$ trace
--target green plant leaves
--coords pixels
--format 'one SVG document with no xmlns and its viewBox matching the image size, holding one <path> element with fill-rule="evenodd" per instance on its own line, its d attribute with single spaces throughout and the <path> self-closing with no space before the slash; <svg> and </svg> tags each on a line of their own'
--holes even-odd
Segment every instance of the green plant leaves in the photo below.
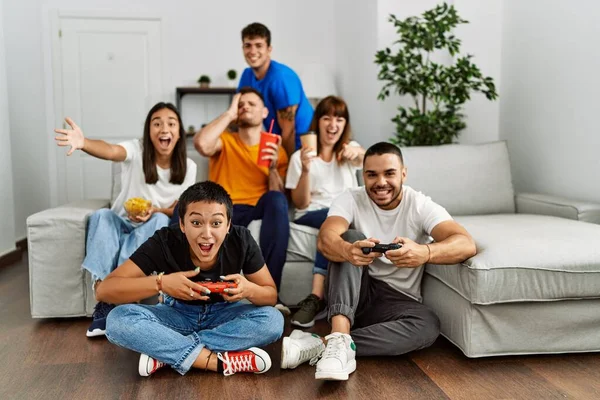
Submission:
<svg viewBox="0 0 600 400">
<path fill-rule="evenodd" d="M 392 120 L 396 125 L 396 137 L 390 140 L 394 143 L 404 146 L 429 145 L 452 143 L 466 126 L 461 108 L 474 92 L 481 92 L 490 100 L 496 99 L 498 95 L 492 78 L 483 76 L 480 70 L 471 60 L 471 55 L 459 56 L 461 42 L 452 32 L 457 25 L 469 22 L 460 18 L 454 6 L 444 3 L 424 12 L 421 17 L 408 17 L 402 21 L 390 14 L 389 21 L 394 24 L 399 38 L 394 43 L 395 47 L 378 51 L 375 55 L 375 63 L 379 66 L 378 79 L 382 81 L 383 85 L 378 95 L 378 100 L 383 100 L 393 93 L 400 96 L 408 95 L 413 98 L 415 106 L 407 108 L 398 107 L 399 113 Z M 455 58 L 452 65 L 442 65 L 431 60 L 431 54 L 440 51 L 446 51 Z"/>
</svg>

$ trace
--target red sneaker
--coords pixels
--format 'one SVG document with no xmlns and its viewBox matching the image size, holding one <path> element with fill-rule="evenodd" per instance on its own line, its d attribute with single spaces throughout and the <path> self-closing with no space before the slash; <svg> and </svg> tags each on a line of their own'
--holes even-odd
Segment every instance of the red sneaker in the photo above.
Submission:
<svg viewBox="0 0 600 400">
<path fill-rule="evenodd" d="M 230 351 L 217 354 L 218 359 L 223 362 L 223 374 L 226 376 L 232 375 L 238 372 L 251 372 L 259 374 L 267 372 L 271 366 L 271 360 L 267 352 L 261 349 L 254 347 L 241 351 Z"/>
<path fill-rule="evenodd" d="M 167 364 L 159 361 L 145 354 L 141 354 L 139 362 L 138 371 L 140 375 L 145 377 L 149 376 L 155 372 L 159 369 L 167 365 Z"/>
</svg>

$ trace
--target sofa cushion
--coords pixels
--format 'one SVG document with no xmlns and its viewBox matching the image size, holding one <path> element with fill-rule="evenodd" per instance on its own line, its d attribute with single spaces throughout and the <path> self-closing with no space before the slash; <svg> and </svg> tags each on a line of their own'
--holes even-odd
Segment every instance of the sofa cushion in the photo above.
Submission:
<svg viewBox="0 0 600 400">
<path fill-rule="evenodd" d="M 91 278 L 87 272 L 81 268 L 85 253 L 86 229 L 89 216 L 98 209 L 108 206 L 108 200 L 82 200 L 36 213 L 27 218 L 27 229 L 31 315 L 36 318 L 83 316 L 89 315 L 95 304 L 95 299 L 92 292 Z"/>
<path fill-rule="evenodd" d="M 445 266 L 427 265 L 426 272 L 437 278 L 473 304 L 487 304 L 529 301 L 553 301 L 567 299 L 600 298 L 600 247 L 597 242 L 600 237 L 600 225 L 547 216 L 523 214 L 503 214 L 505 215 L 465 216 L 456 218 L 472 235 L 477 245 L 478 254 L 460 265 Z"/>
<path fill-rule="evenodd" d="M 407 184 L 429 196 L 436 202 L 446 208 L 451 215 L 476 215 L 500 213 L 515 213 L 514 197 L 507 146 L 505 142 L 493 142 L 484 144 L 470 145 L 454 145 L 411 147 L 403 148 L 402 150 L 407 171 Z"/>
<path fill-rule="evenodd" d="M 298 262 L 307 261 L 314 262 L 317 249 L 316 243 L 317 241 L 318 229 L 296 224 L 292 222 L 290 224 L 290 235 L 287 253 L 286 261 L 291 262 Z M 247 226 L 255 240 L 259 243 L 261 220 L 254 220 Z"/>
</svg>

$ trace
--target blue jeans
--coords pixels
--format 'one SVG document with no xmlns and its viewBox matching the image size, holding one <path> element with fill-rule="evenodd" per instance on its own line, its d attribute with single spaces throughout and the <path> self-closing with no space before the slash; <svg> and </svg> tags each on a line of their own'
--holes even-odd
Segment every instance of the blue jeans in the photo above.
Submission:
<svg viewBox="0 0 600 400">
<path fill-rule="evenodd" d="M 278 291 L 280 287 L 282 272 L 286 259 L 286 255 L 289 239 L 289 227 L 288 204 L 286 197 L 282 192 L 274 191 L 269 191 L 263 195 L 255 206 L 237 204 L 233 206 L 232 224 L 247 227 L 252 221 L 262 219 L 260 231 L 260 247 L 267 266 L 274 280 Z"/>
<path fill-rule="evenodd" d="M 327 217 L 328 212 L 330 208 L 324 208 L 322 209 L 308 212 L 301 217 L 294 221 L 297 224 L 311 227 L 319 229 Z M 317 250 L 315 258 L 315 262 L 313 270 L 313 274 L 319 274 L 327 276 L 327 270 L 329 261 L 324 257 L 322 253 Z"/>
<path fill-rule="evenodd" d="M 169 222 L 169 217 L 161 213 L 154 213 L 148 221 L 136 227 L 127 219 L 122 218 L 109 209 L 103 208 L 93 213 L 88 221 L 86 247 L 86 255 L 82 266 L 92 274 L 93 281 L 102 280 L 132 255 L 134 251 L 159 229 L 166 226 Z"/>
<path fill-rule="evenodd" d="M 109 341 L 117 345 L 149 356 L 167 364 L 183 375 L 190 369 L 204 347 L 213 352 L 244 350 L 254 346 L 264 346 L 278 340 L 283 332 L 284 322 L 282 314 L 275 307 L 238 303 L 218 303 L 202 305 L 187 305 L 165 294 L 164 303 L 153 305 L 129 304 L 117 306 L 109 314 L 107 318 L 106 335 Z"/>
</svg>

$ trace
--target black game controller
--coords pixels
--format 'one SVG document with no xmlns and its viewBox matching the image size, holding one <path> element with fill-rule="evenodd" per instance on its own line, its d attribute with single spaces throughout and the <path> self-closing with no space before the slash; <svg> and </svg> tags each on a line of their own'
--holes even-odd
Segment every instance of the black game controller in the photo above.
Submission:
<svg viewBox="0 0 600 400">
<path fill-rule="evenodd" d="M 363 247 L 362 250 L 363 254 L 367 255 L 371 253 L 372 252 L 384 253 L 389 250 L 394 250 L 399 249 L 403 246 L 401 244 L 391 243 L 389 244 L 377 244 L 373 247 Z"/>
</svg>

